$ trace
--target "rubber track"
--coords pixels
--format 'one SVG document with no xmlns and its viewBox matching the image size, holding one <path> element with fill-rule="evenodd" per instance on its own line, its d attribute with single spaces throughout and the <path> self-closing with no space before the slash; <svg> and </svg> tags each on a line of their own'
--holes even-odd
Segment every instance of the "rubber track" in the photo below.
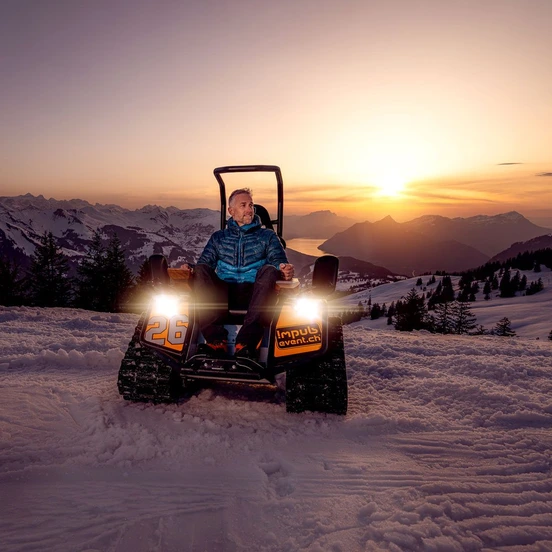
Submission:
<svg viewBox="0 0 552 552">
<path fill-rule="evenodd" d="M 182 385 L 179 377 L 174 368 L 167 364 L 151 350 L 141 345 L 139 340 L 146 315 L 142 315 L 136 327 L 135 331 L 121 364 L 118 377 L 118 390 L 125 400 L 156 403 L 173 402 L 178 399 Z"/>
<path fill-rule="evenodd" d="M 328 320 L 329 328 L 329 348 L 327 353 L 321 358 L 287 372 L 286 379 L 286 411 L 295 413 L 302 412 L 306 410 L 344 415 L 347 411 L 348 401 L 348 391 L 342 327 L 341 320 L 337 317 L 332 317 Z"/>
</svg>

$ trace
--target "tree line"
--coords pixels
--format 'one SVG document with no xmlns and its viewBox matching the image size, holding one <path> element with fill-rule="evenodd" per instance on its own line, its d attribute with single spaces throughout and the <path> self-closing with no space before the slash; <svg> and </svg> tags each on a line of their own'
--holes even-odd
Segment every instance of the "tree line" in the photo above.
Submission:
<svg viewBox="0 0 552 552">
<path fill-rule="evenodd" d="M 461 273 L 458 283 L 458 293 L 455 292 L 450 274 L 436 273 L 443 277 L 437 282 L 436 275 L 431 275 L 425 284 L 422 278 L 418 278 L 416 285 L 406 296 L 388 306 L 376 303 L 372 304 L 371 297 L 364 306 L 360 300 L 356 309 L 342 311 L 343 323 L 355 322 L 368 315 L 372 320 L 387 316 L 387 324 L 400 331 L 425 330 L 436 333 L 449 334 L 466 334 L 475 335 L 490 334 L 504 336 L 515 336 L 510 320 L 505 316 L 490 330 L 476 323 L 476 318 L 470 308 L 470 303 L 476 301 L 476 295 L 483 285 L 484 300 L 490 300 L 493 290 L 499 297 L 513 297 L 518 294 L 531 295 L 545 289 L 541 278 L 529 283 L 525 275 L 521 276 L 520 270 L 530 270 L 541 273 L 541 264 L 552 268 L 552 248 L 524 253 L 503 262 L 488 263 L 482 267 Z M 427 290 L 427 286 L 437 284 L 435 289 Z M 552 341 L 552 330 L 548 337 Z M 423 293 L 419 293 L 416 287 L 420 288 Z"/>
<path fill-rule="evenodd" d="M 30 264 L 25 270 L 19 263 L 5 257 L 0 257 L 0 304 L 7 306 L 71 307 L 104 312 L 120 312 L 133 310 L 130 305 L 147 283 L 148 261 L 144 261 L 136 278 L 126 264 L 125 253 L 117 234 L 104 238 L 99 230 L 96 230 L 84 255 L 79 262 L 74 276 L 70 276 L 70 265 L 68 256 L 62 250 L 52 232 L 45 232 L 41 237 L 30 259 Z"/>
<path fill-rule="evenodd" d="M 406 296 L 389 305 L 376 303 L 365 308 L 360 301 L 356 309 L 346 310 L 341 313 L 342 321 L 346 324 L 358 321 L 368 316 L 373 320 L 383 317 L 387 317 L 387 324 L 399 331 L 427 330 L 433 333 L 480 335 L 489 334 L 508 337 L 517 335 L 511 327 L 511 322 L 506 316 L 498 321 L 494 328 L 487 330 L 481 325 L 476 324 L 476 318 L 471 309 L 468 301 L 458 300 L 444 300 L 434 305 L 432 310 L 430 310 L 424 294 L 421 294 L 413 287 Z M 548 338 L 552 340 L 552 330 Z"/>
</svg>

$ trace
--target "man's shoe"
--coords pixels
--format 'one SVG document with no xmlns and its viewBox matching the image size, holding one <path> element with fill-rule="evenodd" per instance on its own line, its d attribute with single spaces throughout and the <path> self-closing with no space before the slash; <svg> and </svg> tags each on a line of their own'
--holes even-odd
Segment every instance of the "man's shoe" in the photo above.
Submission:
<svg viewBox="0 0 552 552">
<path fill-rule="evenodd" d="M 204 354 L 211 357 L 218 358 L 222 358 L 227 356 L 227 341 L 215 341 L 217 342 L 199 344 L 197 348 L 197 354 Z"/>
<path fill-rule="evenodd" d="M 251 350 L 246 344 L 240 343 L 236 343 L 234 357 L 238 359 L 239 358 L 244 358 L 252 360 L 257 360 L 257 350 Z"/>
</svg>

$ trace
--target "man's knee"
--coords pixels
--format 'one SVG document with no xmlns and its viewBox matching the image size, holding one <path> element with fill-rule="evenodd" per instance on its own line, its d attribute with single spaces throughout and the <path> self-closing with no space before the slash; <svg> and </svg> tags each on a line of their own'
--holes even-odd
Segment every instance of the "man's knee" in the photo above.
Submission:
<svg viewBox="0 0 552 552">
<path fill-rule="evenodd" d="M 214 272 L 214 271 L 209 265 L 201 263 L 203 264 L 197 264 L 195 267 L 194 272 L 194 276 L 197 278 L 202 278 L 206 276 L 210 276 L 215 273 Z"/>
<path fill-rule="evenodd" d="M 272 265 L 263 265 L 258 271 L 256 277 L 256 282 L 270 282 L 275 283 L 280 277 L 280 272 L 277 268 Z"/>
<path fill-rule="evenodd" d="M 197 264 L 194 270 L 193 281 L 195 285 L 212 287 L 210 286 L 215 285 L 216 280 L 217 280 L 215 271 L 209 266 L 205 264 Z"/>
</svg>

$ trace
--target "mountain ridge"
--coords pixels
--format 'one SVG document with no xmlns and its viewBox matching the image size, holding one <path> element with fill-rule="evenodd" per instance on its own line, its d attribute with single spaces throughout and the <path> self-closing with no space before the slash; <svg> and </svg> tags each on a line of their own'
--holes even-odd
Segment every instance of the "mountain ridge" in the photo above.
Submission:
<svg viewBox="0 0 552 552">
<path fill-rule="evenodd" d="M 453 219 L 438 215 L 424 215 L 403 223 L 397 223 L 390 215 L 372 223 L 368 221 L 356 224 L 346 230 L 335 235 L 320 245 L 321 249 L 329 253 L 351 256 L 385 266 L 397 273 L 408 275 L 436 271 L 458 272 L 485 264 L 492 256 L 509 247 L 512 243 L 534 238 L 551 230 L 535 225 L 518 212 L 510 212 L 492 216 L 482 215 L 466 218 L 457 217 Z"/>
<path fill-rule="evenodd" d="M 220 211 L 204 208 L 182 209 L 172 206 L 166 207 L 150 204 L 134 210 L 111 204 L 92 204 L 82 199 L 60 200 L 29 194 L 0 198 L 0 253 L 26 264 L 42 234 L 50 230 L 58 240 L 64 252 L 75 262 L 83 256 L 95 230 L 100 229 L 106 238 L 116 232 L 129 256 L 129 266 L 135 273 L 145 258 L 154 253 L 164 254 L 171 265 L 187 262 L 195 262 L 212 232 L 220 227 Z M 325 209 L 301 216 L 293 215 L 284 218 L 284 239 L 289 240 L 298 232 L 300 237 L 329 232 L 334 232 L 321 246 L 322 250 L 340 257 L 349 257 L 369 263 L 392 274 L 412 274 L 438 270 L 455 271 L 468 269 L 485 263 L 491 258 L 490 251 L 496 254 L 510 246 L 552 231 L 534 224 L 516 211 L 491 216 L 479 215 L 467 218 L 457 217 L 452 219 L 438 215 L 425 215 L 399 224 L 390 214 L 375 222 L 355 222 L 339 231 L 333 231 L 352 221 Z M 299 269 L 309 264 L 314 257 L 288 249 Z M 515 234 L 516 239 L 508 241 Z"/>
</svg>

